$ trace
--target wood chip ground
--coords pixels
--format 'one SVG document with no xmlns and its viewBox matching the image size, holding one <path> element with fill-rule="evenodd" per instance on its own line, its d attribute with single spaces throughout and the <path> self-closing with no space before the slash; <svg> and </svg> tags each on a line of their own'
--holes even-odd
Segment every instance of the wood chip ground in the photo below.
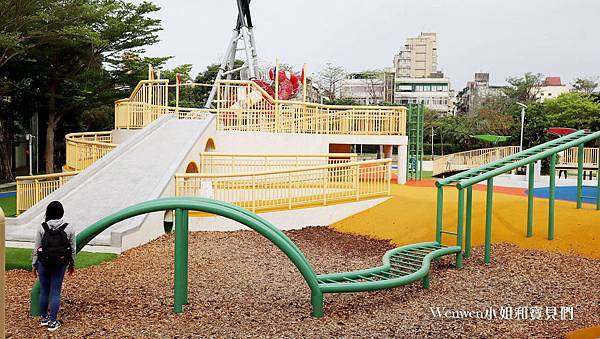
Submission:
<svg viewBox="0 0 600 339">
<path fill-rule="evenodd" d="M 367 293 L 325 294 L 325 318 L 315 319 L 310 317 L 309 290 L 298 271 L 280 251 L 258 234 L 250 231 L 233 232 L 198 232 L 190 234 L 189 304 L 179 316 L 172 313 L 173 291 L 173 235 L 166 235 L 146 245 L 126 252 L 112 262 L 80 270 L 65 282 L 60 319 L 65 323 L 53 337 L 142 338 L 179 337 L 373 337 L 425 338 L 460 337 L 560 337 L 569 330 L 600 324 L 600 261 L 575 256 L 522 249 L 506 244 L 494 245 L 491 265 L 482 264 L 482 248 L 476 248 L 462 270 L 455 270 L 453 256 L 436 263 L 431 275 L 431 288 L 425 291 L 419 283 L 388 290 Z M 391 246 L 386 242 L 337 232 L 325 227 L 312 227 L 301 230 L 286 232 L 304 252 L 318 273 L 343 271 L 380 265 L 382 256 Z M 37 319 L 28 316 L 29 293 L 34 280 L 30 272 L 15 270 L 7 272 L 7 336 L 15 338 L 45 337 L 49 333 L 40 328 Z M 500 314 L 493 320 L 468 318 L 458 319 L 433 317 L 430 307 L 445 307 L 451 310 L 478 311 L 511 306 L 515 311 L 517 307 L 573 307 L 573 320 L 546 320 L 545 311 L 542 320 L 500 319 Z"/>
</svg>

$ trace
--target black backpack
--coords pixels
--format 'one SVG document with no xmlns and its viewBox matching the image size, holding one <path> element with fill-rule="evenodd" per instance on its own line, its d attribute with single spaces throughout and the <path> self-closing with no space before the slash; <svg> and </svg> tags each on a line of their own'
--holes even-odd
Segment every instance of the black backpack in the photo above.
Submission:
<svg viewBox="0 0 600 339">
<path fill-rule="evenodd" d="M 58 229 L 52 229 L 44 222 L 42 226 L 44 230 L 44 234 L 41 241 L 41 247 L 38 251 L 38 260 L 45 265 L 53 267 L 59 267 L 66 264 L 70 260 L 71 252 L 71 246 L 67 235 L 65 229 L 68 225 L 68 223 L 64 223 Z"/>
</svg>

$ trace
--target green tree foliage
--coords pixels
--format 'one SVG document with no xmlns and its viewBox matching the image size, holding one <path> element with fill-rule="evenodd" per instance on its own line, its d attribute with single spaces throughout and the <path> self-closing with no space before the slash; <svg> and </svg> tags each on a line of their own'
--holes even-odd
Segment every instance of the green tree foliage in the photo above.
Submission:
<svg viewBox="0 0 600 339">
<path fill-rule="evenodd" d="M 2 56 L 2 88 L 6 89 L 1 95 L 19 101 L 35 102 L 39 113 L 40 125 L 45 126 L 45 166 L 47 173 L 55 170 L 55 135 L 59 129 L 68 129 L 86 121 L 107 122 L 106 116 L 112 114 L 112 100 L 124 96 L 122 92 L 132 85 L 138 73 L 138 68 L 131 68 L 133 61 L 124 57 L 126 52 L 137 54 L 143 52 L 142 47 L 158 40 L 157 33 L 160 29 L 160 21 L 147 17 L 159 8 L 148 2 L 135 4 L 122 0 L 66 0 L 62 1 L 40 0 L 0 0 L 0 7 L 3 11 L 0 17 L 0 27 L 7 28 L 0 33 L 0 52 Z"/>
<path fill-rule="evenodd" d="M 579 92 L 583 92 L 584 93 L 589 94 L 593 93 L 598 86 L 597 78 L 593 78 L 589 77 L 587 78 L 577 78 L 572 85 L 574 90 Z"/>
<path fill-rule="evenodd" d="M 193 82 L 200 84 L 207 84 L 212 85 L 216 78 L 217 74 L 219 70 L 220 64 L 212 64 L 207 66 L 206 70 L 198 74 Z M 212 87 L 206 86 L 198 86 L 193 88 L 190 101 L 196 105 L 193 107 L 199 107 L 203 106 L 206 102 L 209 96 Z M 242 66 L 244 62 L 241 60 L 235 60 L 234 64 L 234 68 L 238 68 Z M 233 80 L 239 80 L 239 74 L 235 73 L 231 75 Z"/>
<path fill-rule="evenodd" d="M 512 77 L 507 79 L 508 83 L 511 85 L 505 89 L 505 94 L 511 99 L 525 103 L 527 103 L 535 100 L 536 97 L 539 93 L 540 87 L 543 83 L 543 75 L 539 73 L 535 74 L 528 72 L 524 76 L 520 77 Z"/>
</svg>

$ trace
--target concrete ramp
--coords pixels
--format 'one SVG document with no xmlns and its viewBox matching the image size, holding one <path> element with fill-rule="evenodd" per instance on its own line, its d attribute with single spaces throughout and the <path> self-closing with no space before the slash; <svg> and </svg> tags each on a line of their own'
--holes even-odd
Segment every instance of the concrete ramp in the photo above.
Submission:
<svg viewBox="0 0 600 339">
<path fill-rule="evenodd" d="M 65 220 L 74 226 L 78 232 L 94 222 L 121 209 L 137 203 L 161 197 L 174 195 L 174 174 L 179 170 L 200 151 L 202 139 L 214 129 L 213 117 L 202 120 L 178 120 L 174 115 L 167 115 L 162 117 L 130 137 L 114 150 L 72 179 L 63 187 L 54 192 L 17 218 L 8 219 L 6 234 L 7 245 L 12 246 L 29 247 L 34 240 L 34 233 L 44 217 L 45 208 L 51 200 L 60 200 L 65 208 Z M 136 217 L 116 224 L 102 233 L 90 243 L 92 250 L 111 252 L 119 252 L 154 239 L 162 233 L 162 214 L 155 213 Z"/>
</svg>

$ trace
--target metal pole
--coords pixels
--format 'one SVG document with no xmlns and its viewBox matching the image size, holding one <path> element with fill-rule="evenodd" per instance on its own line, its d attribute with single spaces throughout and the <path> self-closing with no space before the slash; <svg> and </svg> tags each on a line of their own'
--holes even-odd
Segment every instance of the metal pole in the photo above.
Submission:
<svg viewBox="0 0 600 339">
<path fill-rule="evenodd" d="M 178 114 L 179 110 L 179 105 L 180 87 L 180 75 L 181 74 L 177 73 L 176 78 L 176 111 Z"/>
<path fill-rule="evenodd" d="M 306 68 L 307 70 L 307 65 L 306 62 L 303 66 L 303 75 L 304 73 L 303 82 L 303 100 L 304 102 L 308 102 L 307 97 L 307 75 Z"/>
<path fill-rule="evenodd" d="M 420 108 L 420 123 L 421 121 L 420 130 L 421 136 L 419 152 L 420 156 L 419 157 L 419 180 L 422 180 L 423 165 L 424 149 L 424 144 L 423 140 L 424 136 L 424 105 L 422 104 Z"/>
<path fill-rule="evenodd" d="M 472 213 L 472 186 L 467 187 L 467 196 L 466 217 L 466 221 L 465 232 L 466 230 L 465 239 L 465 251 L 464 256 L 469 258 L 471 250 L 471 235 Z"/>
<path fill-rule="evenodd" d="M 434 129 L 432 125 L 431 130 L 431 159 L 433 162 L 434 156 Z"/>
<path fill-rule="evenodd" d="M 407 180 L 411 180 L 411 167 L 410 169 L 411 163 L 410 155 L 411 147 L 411 138 L 412 134 L 411 127 L 411 121 L 413 112 L 413 108 L 412 104 L 409 104 L 408 113 L 408 121 L 407 119 L 408 125 L 408 143 L 407 147 L 406 166 Z M 361 154 L 362 152 L 362 144 L 361 146 Z"/>
<path fill-rule="evenodd" d="M 519 151 L 520 153 L 523 149 L 523 133 L 524 129 L 525 111 L 525 107 L 521 106 L 521 123 L 520 140 L 520 144 Z"/>
<path fill-rule="evenodd" d="M 533 233 L 532 232 L 533 219 L 534 187 L 534 175 L 535 163 L 531 163 L 527 166 L 529 167 L 528 180 L 528 196 L 527 219 L 527 237 L 531 237 Z"/>
<path fill-rule="evenodd" d="M 492 226 L 492 214 L 493 200 L 492 202 L 493 194 L 493 177 L 487 180 L 486 209 L 485 239 L 484 252 L 485 250 L 484 259 L 485 263 L 488 264 L 490 263 L 491 255 L 491 248 Z"/>
<path fill-rule="evenodd" d="M 441 245 L 442 241 L 442 237 L 441 230 L 442 232 L 442 227 L 443 199 L 443 186 L 439 186 L 437 189 L 437 198 L 436 219 L 436 242 Z"/>
<path fill-rule="evenodd" d="M 239 31 L 234 28 L 232 37 L 227 47 L 226 53 L 223 58 L 210 93 L 206 103 L 205 104 L 205 108 L 210 108 L 215 95 L 217 91 L 216 85 L 222 77 L 222 75 L 226 68 L 231 54 L 233 53 L 235 56 L 235 50 L 237 47 L 237 42 L 239 38 Z"/>
<path fill-rule="evenodd" d="M 554 219 L 555 197 L 555 185 L 556 177 L 555 179 L 556 159 L 556 153 L 551 155 L 550 168 L 550 172 L 549 195 L 549 207 L 548 230 L 548 240 L 554 240 Z"/>
<path fill-rule="evenodd" d="M 458 189 L 458 207 L 457 230 L 457 245 L 462 249 L 456 256 L 456 265 L 457 269 L 461 269 L 463 265 L 463 230 L 464 208 L 464 189 Z"/>
<path fill-rule="evenodd" d="M 576 203 L 577 209 L 581 209 L 582 208 L 583 196 L 583 173 L 584 151 L 584 145 L 583 143 L 579 145 L 578 146 L 578 161 L 577 184 L 577 194 Z"/>
<path fill-rule="evenodd" d="M 188 274 L 189 266 L 188 262 L 189 256 L 189 217 L 188 210 L 182 210 L 182 226 L 183 230 L 182 232 L 184 240 L 183 241 L 183 247 L 182 251 L 184 254 L 183 260 L 184 258 L 183 282 L 183 303 L 186 304 L 188 303 Z"/>
<path fill-rule="evenodd" d="M 186 269 L 185 264 L 185 232 L 183 218 L 184 220 L 184 214 L 182 209 L 178 208 L 175 213 L 175 258 L 174 281 L 174 305 L 173 307 L 174 313 L 181 313 L 183 310 L 182 306 L 185 302 L 185 286 L 184 282 L 185 276 L 184 270 Z"/>
<path fill-rule="evenodd" d="M 32 170 L 33 166 L 32 161 L 32 140 L 33 136 L 31 134 L 27 134 L 28 145 L 29 159 L 29 174 L 30 176 L 33 175 Z"/>
</svg>

